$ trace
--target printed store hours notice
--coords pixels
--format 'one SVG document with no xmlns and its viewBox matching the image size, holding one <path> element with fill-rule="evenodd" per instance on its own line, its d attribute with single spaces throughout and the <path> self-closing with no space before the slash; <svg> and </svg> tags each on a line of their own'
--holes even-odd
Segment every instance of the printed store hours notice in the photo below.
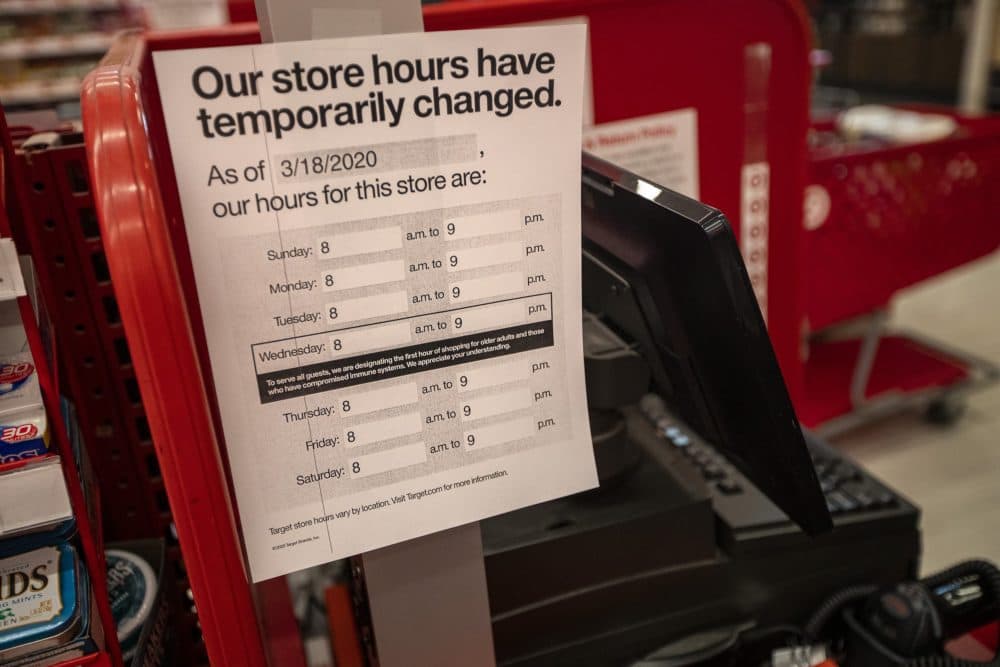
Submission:
<svg viewBox="0 0 1000 667">
<path fill-rule="evenodd" d="M 154 57 L 251 576 L 257 581 L 594 487 L 597 482 L 586 410 L 582 361 L 580 286 L 580 130 L 585 27 L 580 25 L 377 37 L 154 53 Z"/>
</svg>

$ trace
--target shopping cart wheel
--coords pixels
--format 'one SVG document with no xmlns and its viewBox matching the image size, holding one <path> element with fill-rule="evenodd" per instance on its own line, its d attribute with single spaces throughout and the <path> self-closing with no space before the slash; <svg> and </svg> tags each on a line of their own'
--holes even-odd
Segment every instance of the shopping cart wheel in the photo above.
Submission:
<svg viewBox="0 0 1000 667">
<path fill-rule="evenodd" d="M 959 396 L 949 395 L 945 395 L 933 400 L 929 403 L 925 412 L 925 419 L 930 423 L 942 426 L 949 426 L 954 424 L 962 417 L 966 410 L 967 404 L 965 400 Z"/>
</svg>

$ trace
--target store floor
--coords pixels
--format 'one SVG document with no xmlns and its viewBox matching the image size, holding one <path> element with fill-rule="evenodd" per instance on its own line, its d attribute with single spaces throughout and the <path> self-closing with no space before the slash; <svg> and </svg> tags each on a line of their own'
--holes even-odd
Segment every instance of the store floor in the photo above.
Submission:
<svg viewBox="0 0 1000 667">
<path fill-rule="evenodd" d="M 953 427 L 936 427 L 925 423 L 918 414 L 901 415 L 855 431 L 836 439 L 834 443 L 918 504 L 923 509 L 924 554 L 922 571 L 927 574 L 969 557 L 986 557 L 1000 564 L 1000 384 L 970 397 L 967 414 Z M 1000 255 L 996 255 L 930 282 L 898 299 L 892 315 L 896 324 L 916 330 L 1000 364 Z"/>
</svg>

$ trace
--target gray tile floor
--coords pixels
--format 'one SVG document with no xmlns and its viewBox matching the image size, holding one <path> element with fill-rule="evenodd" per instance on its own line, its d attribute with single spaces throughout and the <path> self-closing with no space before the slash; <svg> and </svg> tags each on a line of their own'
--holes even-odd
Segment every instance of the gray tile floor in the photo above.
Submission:
<svg viewBox="0 0 1000 667">
<path fill-rule="evenodd" d="M 833 443 L 918 504 L 923 509 L 924 554 L 922 571 L 929 573 L 968 557 L 984 557 L 1000 564 L 1000 385 L 971 396 L 965 416 L 952 427 L 936 427 L 924 422 L 919 414 L 902 414 L 862 428 L 835 439 Z M 943 276 L 901 295 L 893 307 L 893 323 L 931 336 L 1000 364 L 1000 255 L 995 255 Z"/>
</svg>

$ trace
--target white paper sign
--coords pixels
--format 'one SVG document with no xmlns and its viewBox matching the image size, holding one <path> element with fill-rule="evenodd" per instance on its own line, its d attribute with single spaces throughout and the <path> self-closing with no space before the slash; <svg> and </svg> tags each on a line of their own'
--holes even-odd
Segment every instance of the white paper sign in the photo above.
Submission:
<svg viewBox="0 0 1000 667">
<path fill-rule="evenodd" d="M 172 52 L 154 54 L 251 574 L 257 581 L 593 487 L 597 482 L 585 402 L 581 330 L 580 227 L 580 128 L 585 29 L 581 25 L 555 27 L 402 35 Z"/>
<path fill-rule="evenodd" d="M 694 108 L 672 111 L 636 118 L 601 124 L 584 129 L 583 136 L 584 149 L 602 158 L 627 169 L 646 179 L 695 199 L 699 197 L 697 115 Z"/>
</svg>

